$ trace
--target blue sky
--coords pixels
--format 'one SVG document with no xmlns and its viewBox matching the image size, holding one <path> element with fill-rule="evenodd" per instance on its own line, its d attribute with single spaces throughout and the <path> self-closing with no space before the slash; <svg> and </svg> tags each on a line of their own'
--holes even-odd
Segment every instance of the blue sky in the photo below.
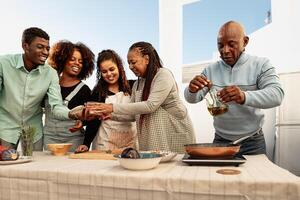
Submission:
<svg viewBox="0 0 300 200">
<path fill-rule="evenodd" d="M 158 18 L 158 0 L 50 0 L 46 1 L 34 0 L 8 0 L 0 2 L 0 22 L 1 26 L 0 49 L 0 54 L 15 53 L 21 53 L 21 36 L 24 29 L 33 26 L 37 26 L 45 30 L 50 36 L 50 44 L 62 39 L 67 39 L 73 42 L 81 41 L 91 48 L 96 55 L 103 49 L 111 48 L 118 52 L 127 64 L 126 57 L 129 46 L 135 42 L 143 40 L 151 43 L 158 48 L 158 44 L 159 34 L 158 29 L 159 25 Z M 133 73 L 125 67 L 129 76 L 134 77 Z"/>
<path fill-rule="evenodd" d="M 183 6 L 183 63 L 191 63 L 203 60 L 208 60 L 212 58 L 212 53 L 217 51 L 216 39 L 219 28 L 225 22 L 231 20 L 237 21 L 243 24 L 246 30 L 246 33 L 249 34 L 264 26 L 264 20 L 267 16 L 267 12 L 271 9 L 271 0 L 201 0 L 201 1 Z"/>
<path fill-rule="evenodd" d="M 67 39 L 73 42 L 81 41 L 91 48 L 96 55 L 101 50 L 109 48 L 113 49 L 119 53 L 125 62 L 125 67 L 129 77 L 134 79 L 134 75 L 128 69 L 126 62 L 126 56 L 129 46 L 135 42 L 143 40 L 152 43 L 159 50 L 159 0 L 50 0 L 46 1 L 34 0 L 4 0 L 0 2 L 0 22 L 1 26 L 0 49 L 0 54 L 15 53 L 21 53 L 21 34 L 24 29 L 32 26 L 36 26 L 40 27 L 50 34 L 50 45 L 62 39 Z M 266 17 L 266 13 L 270 8 L 270 0 L 203 0 L 183 7 L 183 59 L 184 63 L 188 63 L 211 59 L 213 51 L 216 51 L 216 36 L 219 26 L 225 22 L 232 19 L 242 22 L 245 26 L 247 33 L 251 33 L 264 25 L 264 20 Z"/>
</svg>

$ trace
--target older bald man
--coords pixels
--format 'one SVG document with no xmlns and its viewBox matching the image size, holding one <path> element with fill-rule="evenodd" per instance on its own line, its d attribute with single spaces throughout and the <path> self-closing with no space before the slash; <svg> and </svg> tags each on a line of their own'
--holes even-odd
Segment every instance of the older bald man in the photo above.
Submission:
<svg viewBox="0 0 300 200">
<path fill-rule="evenodd" d="M 271 64 L 268 59 L 249 55 L 245 53 L 245 48 L 249 42 L 249 38 L 246 34 L 242 25 L 234 21 L 229 21 L 220 28 L 217 40 L 221 60 L 211 64 L 199 75 L 195 76 L 188 86 L 185 90 L 185 99 L 190 103 L 197 103 L 203 100 L 208 91 L 212 88 L 218 90 L 218 96 L 222 102 L 226 103 L 229 107 L 228 112 L 214 117 L 214 122 L 215 134 L 214 143 L 228 143 L 245 136 L 249 136 L 249 138 L 241 143 L 240 154 L 261 154 L 266 153 L 266 148 L 265 141 L 262 130 L 264 119 L 264 114 L 262 109 L 272 108 L 280 105 L 284 96 L 284 92 L 279 82 L 275 69 Z"/>
</svg>

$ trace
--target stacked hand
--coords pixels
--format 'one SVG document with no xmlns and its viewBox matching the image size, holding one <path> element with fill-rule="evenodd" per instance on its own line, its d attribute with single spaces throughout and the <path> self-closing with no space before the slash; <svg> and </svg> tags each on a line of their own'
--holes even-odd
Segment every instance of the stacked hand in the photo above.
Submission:
<svg viewBox="0 0 300 200">
<path fill-rule="evenodd" d="M 96 102 L 87 102 L 85 106 L 81 105 L 74 108 L 69 112 L 69 117 L 72 119 L 87 121 L 92 120 L 98 118 L 103 120 L 110 119 L 111 117 L 111 113 L 113 112 L 113 108 L 112 104 L 108 104 Z M 76 123 L 75 128 L 80 126 L 77 121 L 77 125 Z"/>
<path fill-rule="evenodd" d="M 108 104 L 96 102 L 87 102 L 86 104 L 86 108 L 85 113 L 87 120 L 96 119 L 94 118 L 99 118 L 103 120 L 111 118 L 111 113 L 113 112 L 113 108 L 112 104 Z"/>
<path fill-rule="evenodd" d="M 85 106 L 81 105 L 79 106 L 78 106 L 74 108 L 69 111 L 69 117 L 70 119 L 79 120 L 85 120 L 86 116 L 85 115 Z"/>
</svg>

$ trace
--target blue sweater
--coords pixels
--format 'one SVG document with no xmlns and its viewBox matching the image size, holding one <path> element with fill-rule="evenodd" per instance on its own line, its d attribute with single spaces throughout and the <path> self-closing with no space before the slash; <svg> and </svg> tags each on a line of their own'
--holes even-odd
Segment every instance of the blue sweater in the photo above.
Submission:
<svg viewBox="0 0 300 200">
<path fill-rule="evenodd" d="M 228 65 L 223 61 L 221 60 L 214 63 L 205 68 L 202 74 L 212 81 L 213 87 L 218 90 L 220 90 L 227 86 L 235 85 L 241 88 L 245 93 L 245 103 L 242 105 L 232 102 L 228 102 L 229 109 L 227 113 L 214 117 L 214 127 L 217 135 L 229 140 L 234 140 L 246 135 L 250 135 L 256 132 L 262 127 L 264 120 L 264 112 L 260 109 L 265 109 L 275 107 L 280 105 L 284 96 L 284 92 L 279 82 L 279 78 L 276 73 L 274 68 L 270 63 L 268 59 L 249 55 L 243 52 L 236 64 L 232 67 Z M 184 94 L 186 100 L 190 103 L 196 103 L 203 100 L 208 91 L 207 87 L 204 88 L 195 93 L 191 93 L 187 87 Z"/>
</svg>

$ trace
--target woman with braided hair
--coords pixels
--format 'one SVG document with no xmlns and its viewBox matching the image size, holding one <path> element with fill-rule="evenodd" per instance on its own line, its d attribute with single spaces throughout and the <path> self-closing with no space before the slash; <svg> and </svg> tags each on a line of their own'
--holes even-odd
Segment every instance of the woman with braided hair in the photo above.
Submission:
<svg viewBox="0 0 300 200">
<path fill-rule="evenodd" d="M 120 103 L 100 104 L 93 106 L 87 108 L 87 112 L 95 117 L 110 118 L 114 120 L 130 120 L 129 116 L 136 120 L 137 126 L 139 146 L 140 150 L 160 150 L 184 153 L 184 144 L 193 143 L 195 140 L 192 123 L 188 115 L 187 110 L 180 99 L 177 86 L 171 71 L 162 66 L 161 61 L 157 52 L 151 44 L 146 42 L 137 42 L 130 47 L 127 56 L 129 67 L 138 78 L 133 86 L 130 103 Z"/>
</svg>

